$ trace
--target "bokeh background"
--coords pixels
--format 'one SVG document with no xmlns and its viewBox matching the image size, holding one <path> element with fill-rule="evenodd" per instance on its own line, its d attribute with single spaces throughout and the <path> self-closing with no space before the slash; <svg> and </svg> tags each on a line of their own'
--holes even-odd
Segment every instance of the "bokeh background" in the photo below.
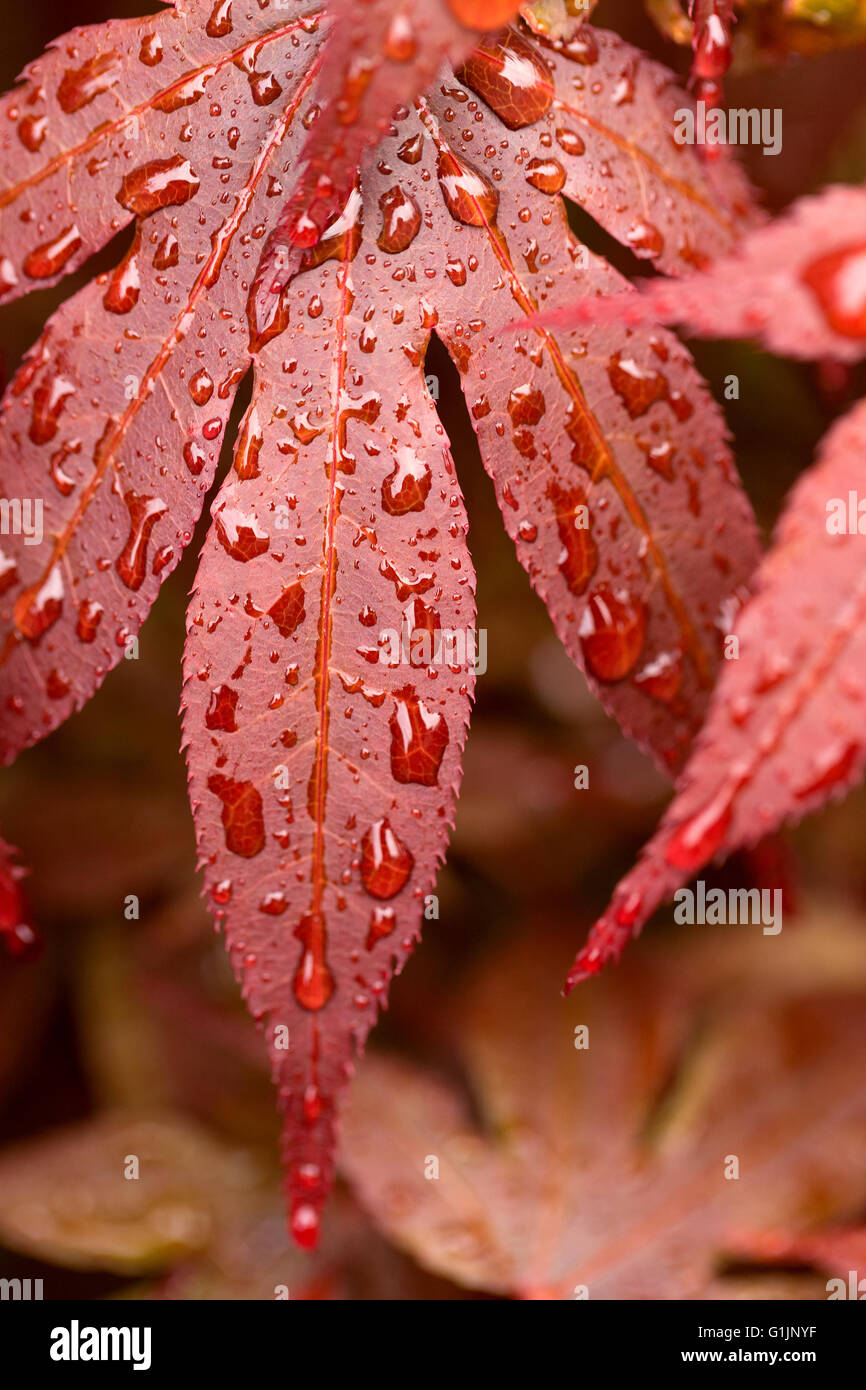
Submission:
<svg viewBox="0 0 866 1390">
<path fill-rule="evenodd" d="M 200 897 L 177 721 L 184 611 L 203 528 L 165 587 L 141 637 L 139 660 L 122 663 L 86 709 L 0 777 L 0 825 L 32 869 L 27 891 L 47 949 L 35 964 L 0 959 L 0 1277 L 42 1277 L 45 1297 L 274 1298 L 424 1299 L 569 1296 L 588 1277 L 594 1297 L 826 1297 L 826 1278 L 866 1264 L 866 835 L 863 791 L 717 872 L 716 882 L 786 888 L 785 930 L 774 939 L 747 928 L 675 930 L 663 911 L 621 968 L 564 1003 L 558 991 L 575 949 L 665 806 L 670 787 L 600 709 L 560 646 L 511 549 L 482 469 L 455 371 L 436 342 L 428 360 L 468 503 L 481 628 L 487 627 L 489 669 L 480 681 L 451 856 L 439 879 L 440 916 L 399 981 L 358 1076 L 343 1146 L 343 1178 L 317 1256 L 292 1251 L 284 1234 L 273 1101 L 263 1053 Z M 866 48 L 783 54 L 788 39 L 768 22 L 766 54 L 728 81 L 729 104 L 783 108 L 784 148 L 776 159 L 747 152 L 748 170 L 771 210 L 832 180 L 866 180 Z M 698 363 L 720 401 L 725 375 L 739 376 L 740 400 L 724 403 L 745 484 L 768 536 L 786 493 L 833 417 L 866 389 L 865 374 L 775 360 L 744 344 L 692 344 Z M 70 24 L 147 12 L 146 0 L 5 0 L 0 51 L 1 87 Z M 7 379 L 61 297 L 122 256 L 128 233 L 62 286 L 0 310 L 0 342 Z M 686 74 L 689 54 L 658 35 L 637 0 L 602 0 L 596 18 Z M 647 272 L 576 211 L 575 229 L 628 273 Z M 734 1151 L 744 1164 L 735 1202 L 722 1179 L 722 1157 Z M 144 1154 L 147 1180 L 123 1181 L 118 1155 Z M 591 1026 L 591 1069 L 572 1042 L 579 1023 Z M 575 765 L 590 767 L 590 790 L 573 789 Z M 124 919 L 126 895 L 139 896 L 140 920 Z M 443 1164 L 439 1181 L 422 1176 L 430 1154 Z"/>
</svg>

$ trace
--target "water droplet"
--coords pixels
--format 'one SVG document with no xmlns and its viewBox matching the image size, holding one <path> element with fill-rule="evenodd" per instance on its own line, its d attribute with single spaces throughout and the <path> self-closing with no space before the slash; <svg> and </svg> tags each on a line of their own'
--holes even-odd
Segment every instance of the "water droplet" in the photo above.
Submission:
<svg viewBox="0 0 866 1390">
<path fill-rule="evenodd" d="M 187 441 L 183 448 L 183 457 L 187 467 L 193 476 L 199 476 L 207 461 L 207 456 L 196 441 Z"/>
<path fill-rule="evenodd" d="M 127 255 L 113 273 L 110 282 L 103 298 L 103 304 L 106 310 L 114 314 L 123 315 L 131 312 L 139 300 L 141 284 L 138 255 L 140 247 L 140 234 Z"/>
<path fill-rule="evenodd" d="M 43 582 L 30 585 L 19 595 L 14 607 L 14 622 L 17 629 L 26 640 L 36 644 L 48 629 L 58 621 L 62 612 L 64 588 L 60 566 L 54 564 Z"/>
<path fill-rule="evenodd" d="M 568 128 L 558 127 L 555 132 L 555 137 L 561 149 L 568 155 L 572 157 L 578 157 L 583 155 L 586 149 L 585 142 L 579 134 Z"/>
<path fill-rule="evenodd" d="M 379 940 L 389 936 L 393 933 L 396 927 L 396 916 L 392 908 L 375 908 L 371 915 L 365 946 L 368 951 L 372 950 Z"/>
<path fill-rule="evenodd" d="M 690 872 L 706 863 L 718 850 L 724 839 L 732 818 L 732 790 L 726 785 L 700 812 L 683 822 L 672 835 L 665 849 L 665 859 L 675 868 Z"/>
<path fill-rule="evenodd" d="M 60 417 L 64 410 L 69 399 L 75 395 L 75 386 L 68 378 L 59 373 L 44 381 L 38 386 L 34 394 L 31 421 L 28 432 L 30 440 L 36 445 L 43 445 L 54 439 L 58 432 Z"/>
<path fill-rule="evenodd" d="M 334 992 L 335 981 L 325 959 L 326 931 L 321 912 L 314 912 L 302 918 L 294 934 L 302 942 L 303 950 L 300 964 L 294 979 L 293 988 L 296 999 L 302 1007 L 310 1011 L 317 1011 L 324 1007 Z"/>
<path fill-rule="evenodd" d="M 188 387 L 190 395 L 196 405 L 203 406 L 207 404 L 214 392 L 214 382 L 208 371 L 202 367 L 190 380 Z"/>
<path fill-rule="evenodd" d="M 860 758 L 862 745 L 856 740 L 845 744 L 837 743 L 823 750 L 816 759 L 816 765 L 807 781 L 794 792 L 797 799 L 806 799 L 818 794 L 825 794 L 849 782 Z"/>
<path fill-rule="evenodd" d="M 153 528 L 157 520 L 168 511 L 167 504 L 158 498 L 143 496 L 131 491 L 124 494 L 124 500 L 130 516 L 130 533 L 126 544 L 116 563 L 116 569 L 123 583 L 132 590 L 140 589 L 146 574 L 147 548 Z"/>
<path fill-rule="evenodd" d="M 437 157 L 437 174 L 447 208 L 456 220 L 472 226 L 485 226 L 495 220 L 498 204 L 498 194 L 490 182 L 467 161 L 463 160 L 446 148 L 441 148 Z"/>
<path fill-rule="evenodd" d="M 654 224 L 642 219 L 637 219 L 631 226 L 626 234 L 626 240 L 636 257 L 643 259 L 652 259 L 661 255 L 664 249 L 664 240 L 662 234 Z"/>
<path fill-rule="evenodd" d="M 632 670 L 640 655 L 647 627 L 647 612 L 644 604 L 633 600 L 626 590 L 615 590 L 603 583 L 591 592 L 582 617 L 579 634 L 586 665 L 597 679 L 607 682 L 620 680 Z"/>
<path fill-rule="evenodd" d="M 76 627 L 76 634 L 79 640 L 85 643 L 91 643 L 95 640 L 98 628 L 104 614 L 103 605 L 94 600 L 83 600 L 79 605 Z"/>
<path fill-rule="evenodd" d="M 566 171 L 560 162 L 553 158 L 531 158 L 525 166 L 525 178 L 533 186 L 543 192 L 551 195 L 559 192 L 564 186 L 566 179 Z"/>
<path fill-rule="evenodd" d="M 188 160 L 175 156 L 168 159 L 150 161 L 132 171 L 124 177 L 117 199 L 127 210 L 139 216 L 147 216 L 164 207 L 185 204 L 199 191 L 200 184 Z"/>
<path fill-rule="evenodd" d="M 291 1219 L 291 1233 L 295 1241 L 303 1250 L 314 1250 L 318 1242 L 320 1227 L 320 1220 L 319 1215 L 315 1208 L 307 1203 L 300 1203 L 293 1211 Z"/>
<path fill-rule="evenodd" d="M 208 779 L 208 789 L 222 801 L 222 822 L 224 830 L 226 847 L 230 852 L 245 858 L 252 858 L 263 849 L 265 841 L 263 811 L 261 795 L 250 781 L 240 781 L 219 773 L 212 773 Z"/>
<path fill-rule="evenodd" d="M 64 113 L 72 114 L 80 110 L 121 79 L 122 68 L 117 51 L 96 54 L 79 69 L 66 71 L 57 90 L 57 101 Z"/>
<path fill-rule="evenodd" d="M 418 132 L 405 140 L 398 149 L 397 153 L 399 158 L 404 162 L 411 165 L 418 163 L 422 157 L 424 141 L 423 133 Z"/>
<path fill-rule="evenodd" d="M 217 0 L 205 27 L 207 35 L 212 38 L 224 37 L 232 33 L 232 22 L 231 18 L 232 0 Z"/>
<path fill-rule="evenodd" d="M 673 463 L 675 456 L 674 447 L 670 441 L 651 442 L 638 439 L 638 444 L 645 456 L 650 467 L 668 481 L 672 481 L 674 476 L 673 469 Z"/>
<path fill-rule="evenodd" d="M 510 29 L 483 39 L 460 70 L 459 77 L 479 95 L 509 129 L 515 130 L 537 122 L 548 112 L 553 100 L 553 88 L 551 76 L 532 45 L 514 30 Z"/>
<path fill-rule="evenodd" d="M 0 256 L 0 299 L 6 295 L 18 285 L 18 278 L 11 260 L 7 257 Z"/>
<path fill-rule="evenodd" d="M 18 134 L 22 143 L 30 152 L 35 153 L 40 149 L 47 132 L 48 120 L 47 116 L 38 116 L 33 113 L 22 118 L 18 126 Z"/>
<path fill-rule="evenodd" d="M 288 638 L 295 632 L 305 618 L 304 590 L 300 580 L 286 585 L 278 598 L 267 611 L 282 637 Z"/>
<path fill-rule="evenodd" d="M 81 248 L 84 242 L 77 227 L 73 224 L 60 233 L 57 237 L 39 246 L 26 257 L 23 269 L 30 279 L 46 279 L 55 277 Z"/>
<path fill-rule="evenodd" d="M 866 338 L 866 242 L 857 245 L 845 247 L 811 261 L 802 272 L 801 279 L 816 297 L 827 320 L 833 330 L 845 337 Z"/>
<path fill-rule="evenodd" d="M 411 23 L 406 15 L 398 13 L 392 19 L 385 38 L 384 49 L 385 54 L 390 61 L 402 63 L 409 62 L 417 55 L 417 41 Z"/>
<path fill-rule="evenodd" d="M 391 771 L 396 781 L 402 784 L 415 783 L 426 786 L 438 786 L 438 775 L 443 755 L 449 740 L 447 724 L 442 714 L 431 710 L 414 693 L 410 687 L 399 692 L 395 702 L 395 710 L 389 721 L 391 736 Z"/>
<path fill-rule="evenodd" d="M 407 249 L 417 235 L 421 225 L 421 212 L 414 200 L 398 185 L 394 185 L 379 197 L 379 205 L 382 215 L 382 227 L 377 240 L 377 244 L 381 250 L 389 254 L 397 254 Z"/>
<path fill-rule="evenodd" d="M 597 567 L 598 555 L 597 547 L 591 532 L 591 516 L 587 503 L 587 494 L 578 486 L 566 489 L 552 481 L 548 486 L 546 495 L 554 504 L 554 513 L 560 538 L 563 548 L 558 558 L 558 566 L 570 591 L 576 595 L 583 595 Z"/>
<path fill-rule="evenodd" d="M 236 707 L 239 696 L 237 691 L 224 683 L 215 687 L 211 692 L 210 702 L 205 717 L 206 727 L 212 731 L 233 732 L 237 730 L 236 713 Z"/>
<path fill-rule="evenodd" d="M 386 901 L 396 896 L 406 884 L 414 866 L 414 859 L 409 849 L 397 836 L 387 819 L 382 819 L 371 826 L 362 838 L 361 878 L 364 889 L 373 897 Z"/>
<path fill-rule="evenodd" d="M 686 421 L 694 411 L 691 403 L 679 392 L 671 390 L 667 378 L 661 373 L 651 368 L 644 368 L 630 358 L 617 351 L 608 363 L 608 373 L 611 384 L 632 419 L 642 416 L 658 401 L 667 401 L 679 421 Z"/>
<path fill-rule="evenodd" d="M 163 60 L 163 46 L 161 38 L 156 33 L 150 33 L 143 36 L 138 59 L 147 66 L 156 66 Z"/>
<path fill-rule="evenodd" d="M 666 704 L 670 704 L 678 694 L 682 683 L 683 671 L 681 654 L 677 652 L 663 652 L 651 660 L 634 677 L 634 684 L 645 693 Z"/>
<path fill-rule="evenodd" d="M 273 73 L 259 73 L 255 72 L 250 74 L 248 79 L 254 103 L 259 106 L 265 106 L 274 102 L 282 93 L 282 88 Z"/>
<path fill-rule="evenodd" d="M 408 512 L 423 510 L 432 482 L 431 469 L 407 446 L 398 446 L 394 470 L 384 481 L 381 490 L 382 507 L 390 515 L 402 515 Z"/>
<path fill-rule="evenodd" d="M 153 264 L 155 269 L 162 271 L 177 265 L 179 257 L 179 245 L 176 237 L 169 232 L 160 243 L 154 255 Z"/>
<path fill-rule="evenodd" d="M 236 560 L 246 563 L 268 551 L 270 542 L 267 533 L 261 528 L 257 519 L 254 515 L 244 512 L 239 508 L 226 504 L 221 507 L 214 517 L 218 539 L 228 554 Z"/>
</svg>

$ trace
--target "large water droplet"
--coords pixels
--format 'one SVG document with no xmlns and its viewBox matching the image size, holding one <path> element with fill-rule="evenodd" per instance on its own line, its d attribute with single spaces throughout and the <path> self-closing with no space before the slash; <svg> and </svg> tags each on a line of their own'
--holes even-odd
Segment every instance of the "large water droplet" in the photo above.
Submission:
<svg viewBox="0 0 866 1390">
<path fill-rule="evenodd" d="M 146 574 L 147 548 L 155 522 L 168 510 L 166 503 L 159 498 L 143 496 L 130 491 L 124 494 L 124 500 L 130 516 L 130 533 L 126 544 L 116 563 L 117 572 L 125 585 L 132 590 L 140 589 Z"/>
<path fill-rule="evenodd" d="M 57 101 L 64 113 L 72 114 L 80 110 L 121 79 L 122 69 L 117 51 L 96 54 L 79 69 L 66 71 L 57 89 Z"/>
<path fill-rule="evenodd" d="M 32 279 L 46 279 L 55 277 L 82 247 L 83 240 L 77 226 L 73 224 L 64 230 L 55 238 L 39 246 L 28 255 L 24 263 L 24 272 Z"/>
<path fill-rule="evenodd" d="M 217 0 L 205 27 L 207 35 L 212 38 L 225 37 L 232 32 L 232 21 L 231 16 L 232 0 Z"/>
<path fill-rule="evenodd" d="M 409 849 L 397 836 L 387 819 L 382 819 L 371 826 L 362 838 L 361 880 L 364 888 L 371 896 L 383 900 L 391 899 L 401 891 L 407 882 L 414 866 L 414 859 Z"/>
<path fill-rule="evenodd" d="M 553 501 L 558 532 L 563 548 L 558 558 L 558 566 L 570 591 L 577 596 L 583 594 L 597 567 L 598 559 L 597 547 L 591 533 L 591 516 L 587 503 L 587 494 L 578 486 L 567 489 L 552 481 L 547 488 L 547 497 Z"/>
<path fill-rule="evenodd" d="M 213 731 L 232 732 L 237 730 L 236 709 L 239 696 L 237 691 L 224 683 L 215 687 L 211 692 L 210 702 L 205 717 L 206 728 Z"/>
<path fill-rule="evenodd" d="M 293 982 L 294 994 L 300 1006 L 310 1011 L 317 1011 L 324 1007 L 334 992 L 335 981 L 325 959 L 325 947 L 326 937 L 324 921 L 321 912 L 314 912 L 303 917 L 294 934 L 304 944 L 301 961 Z"/>
<path fill-rule="evenodd" d="M 498 204 L 498 195 L 492 184 L 470 163 L 460 158 L 449 149 L 445 148 L 439 150 L 437 158 L 437 172 L 447 209 L 456 220 L 472 226 L 484 226 L 495 220 Z"/>
<path fill-rule="evenodd" d="M 389 254 L 397 254 L 407 249 L 417 235 L 421 225 L 421 212 L 414 200 L 398 185 L 394 185 L 379 197 L 379 205 L 382 215 L 382 227 L 376 242 L 380 249 Z"/>
<path fill-rule="evenodd" d="M 124 177 L 117 199 L 127 210 L 139 216 L 148 216 L 163 207 L 186 204 L 198 191 L 201 185 L 188 160 L 179 156 L 167 159 L 150 161 L 133 170 Z"/>
<path fill-rule="evenodd" d="M 828 322 L 834 331 L 845 337 L 866 338 L 866 242 L 845 247 L 811 261 L 802 272 L 801 279 L 815 295 Z"/>
<path fill-rule="evenodd" d="M 305 618 L 304 588 L 299 580 L 286 585 L 279 596 L 267 611 L 281 635 L 285 638 L 290 637 L 297 629 Z"/>
<path fill-rule="evenodd" d="M 440 764 L 450 736 L 443 714 L 431 710 L 408 688 L 399 693 L 389 724 L 391 735 L 391 770 L 395 780 L 402 784 L 415 783 L 426 786 L 437 786 Z"/>
<path fill-rule="evenodd" d="M 208 789 L 222 801 L 222 822 L 224 829 L 226 846 L 229 851 L 244 858 L 252 858 L 264 848 L 265 838 L 262 799 L 256 787 L 250 781 L 240 781 L 219 773 L 212 773 L 208 779 Z"/>
<path fill-rule="evenodd" d="M 460 78 L 482 98 L 509 129 L 515 130 L 537 122 L 548 112 L 553 100 L 553 89 L 551 76 L 531 44 L 512 29 L 482 40 L 459 72 Z"/>
<path fill-rule="evenodd" d="M 234 506 L 224 505 L 216 514 L 214 519 L 218 539 L 228 554 L 234 559 L 245 563 L 268 551 L 270 542 L 267 534 L 261 527 L 256 517 Z"/>
<path fill-rule="evenodd" d="M 383 482 L 381 492 L 383 509 L 390 515 L 400 515 L 423 510 L 432 482 L 431 469 L 407 446 L 398 446 L 394 470 Z"/>
<path fill-rule="evenodd" d="M 566 179 L 566 172 L 562 165 L 556 158 L 531 158 L 525 166 L 525 178 L 533 186 L 543 192 L 552 195 L 559 192 L 564 186 Z"/>
<path fill-rule="evenodd" d="M 646 631 L 647 614 L 645 605 L 632 599 L 625 589 L 614 591 L 608 584 L 603 584 L 591 592 L 580 625 L 579 634 L 586 665 L 597 679 L 607 682 L 620 680 L 632 670 L 640 655 Z"/>
</svg>

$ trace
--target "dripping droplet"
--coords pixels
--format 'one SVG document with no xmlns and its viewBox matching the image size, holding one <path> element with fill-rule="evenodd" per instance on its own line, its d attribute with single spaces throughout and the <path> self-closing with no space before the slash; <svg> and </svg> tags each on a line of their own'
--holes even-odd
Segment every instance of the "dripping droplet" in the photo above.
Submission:
<svg viewBox="0 0 866 1390">
<path fill-rule="evenodd" d="M 303 917 L 295 932 L 295 936 L 302 942 L 303 950 L 301 961 L 293 982 L 294 994 L 300 1006 L 310 1011 L 318 1011 L 326 1005 L 335 990 L 335 981 L 325 960 L 325 943 L 326 937 L 324 921 L 320 912 L 314 912 Z"/>
</svg>

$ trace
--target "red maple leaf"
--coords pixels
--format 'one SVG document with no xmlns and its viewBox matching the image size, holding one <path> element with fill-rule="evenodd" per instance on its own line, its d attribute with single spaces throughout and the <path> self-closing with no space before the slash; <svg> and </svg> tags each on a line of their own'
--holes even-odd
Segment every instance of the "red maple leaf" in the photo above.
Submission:
<svg viewBox="0 0 866 1390">
<path fill-rule="evenodd" d="M 184 694 L 184 742 L 205 883 L 249 1007 L 264 1029 L 280 1100 L 293 1233 L 312 1245 L 332 1177 L 337 1098 L 395 974 L 411 951 L 452 823 L 473 688 L 474 578 L 462 502 L 445 434 L 424 381 L 424 356 L 434 329 L 457 364 L 483 455 L 520 557 L 568 649 L 622 726 L 670 770 L 682 765 L 712 689 L 726 622 L 759 556 L 754 521 L 731 464 L 724 421 L 681 344 L 661 328 L 500 331 L 512 320 L 564 302 L 576 287 L 612 294 L 626 282 L 569 233 L 562 196 L 575 200 L 638 255 L 673 273 L 728 250 L 753 217 L 746 183 L 727 158 L 710 165 L 669 138 L 673 113 L 687 99 L 664 70 L 614 36 L 576 25 L 544 43 L 523 25 L 474 40 L 462 24 L 502 23 L 500 5 L 463 1 L 317 6 L 297 0 L 185 0 L 158 15 L 70 33 L 26 71 L 0 118 L 0 291 L 8 299 L 68 274 L 134 220 L 134 238 L 121 264 L 80 291 L 55 314 L 12 382 L 1 406 L 3 493 L 45 493 L 43 538 L 5 536 L 2 563 L 2 755 L 8 760 L 78 709 L 122 656 L 191 535 L 211 483 L 238 383 L 254 365 L 254 387 L 229 474 L 217 493 L 189 612 Z"/>
</svg>

